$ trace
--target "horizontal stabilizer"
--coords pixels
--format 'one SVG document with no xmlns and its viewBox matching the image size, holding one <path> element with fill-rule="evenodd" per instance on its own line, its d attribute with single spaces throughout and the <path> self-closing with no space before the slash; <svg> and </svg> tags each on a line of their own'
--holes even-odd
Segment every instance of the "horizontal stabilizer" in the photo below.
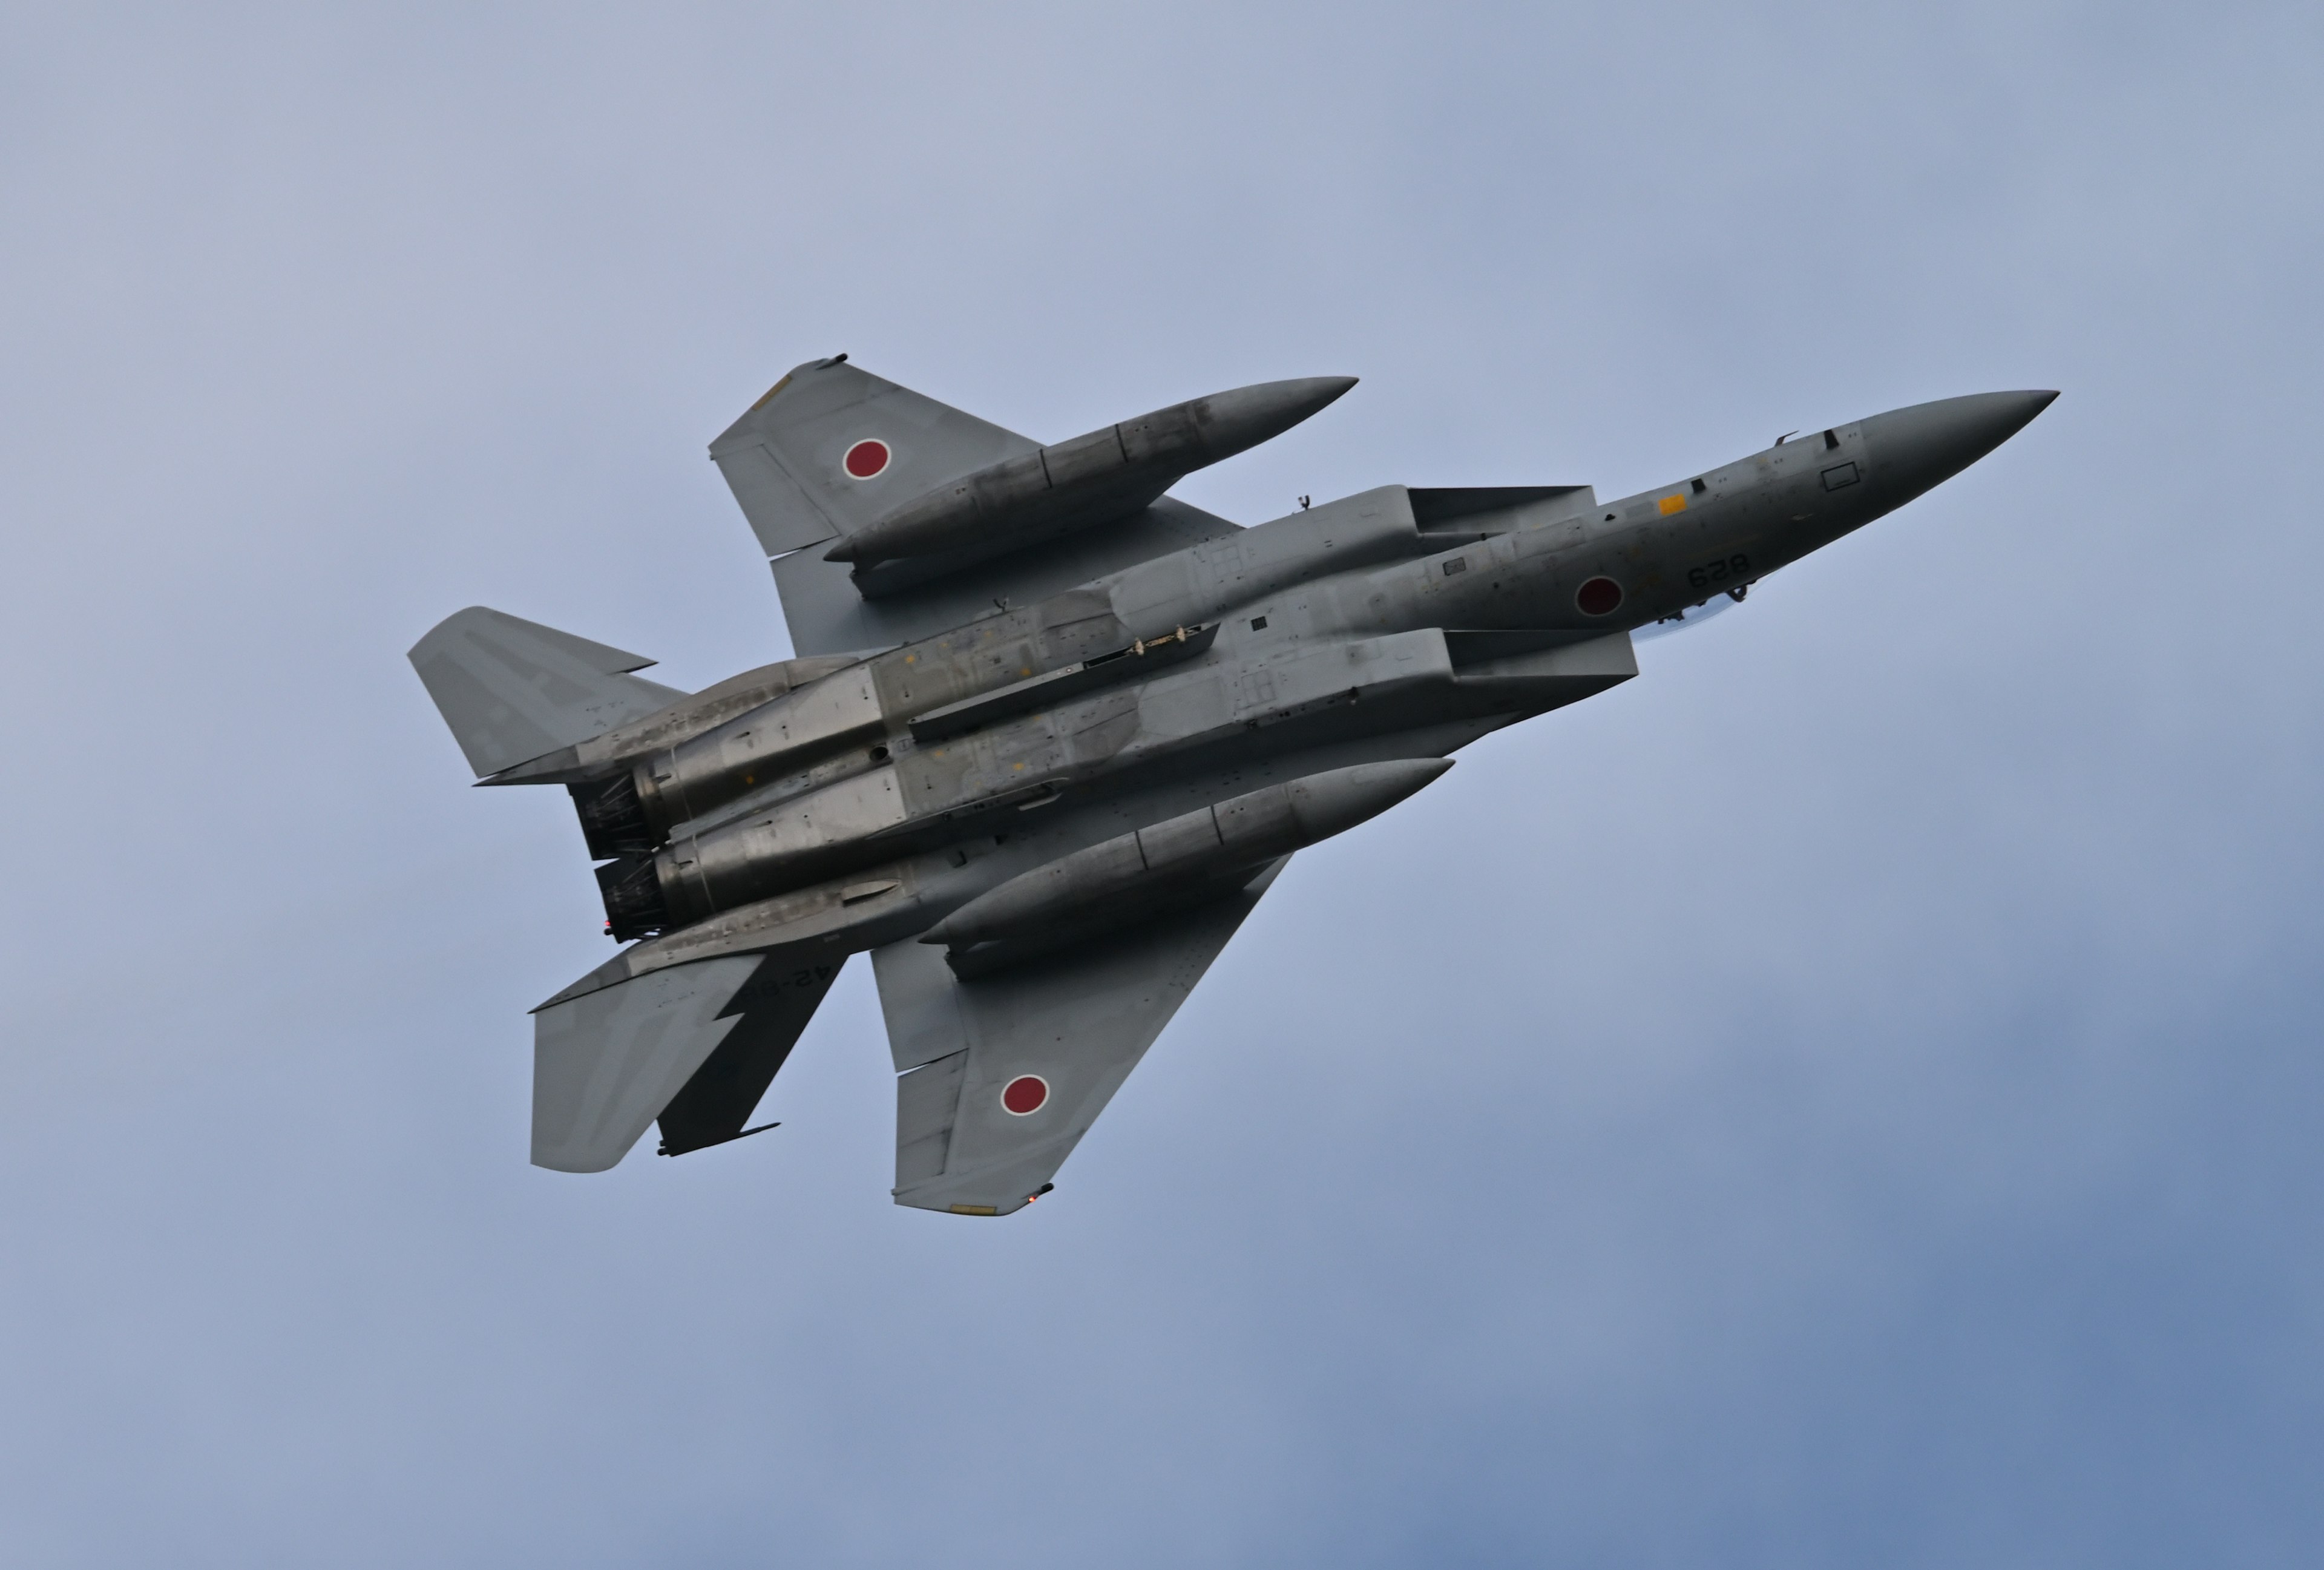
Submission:
<svg viewBox="0 0 2324 1570">
<path fill-rule="evenodd" d="M 740 1022 L 742 1014 L 726 1009 L 763 962 L 758 955 L 717 959 L 657 972 L 536 1012 L 531 1163 L 569 1173 L 604 1171 L 617 1164 Z"/>
<path fill-rule="evenodd" d="M 531 1159 L 534 1165 L 571 1173 L 603 1171 L 619 1163 L 651 1122 L 661 1123 L 660 1154 L 678 1155 L 736 1139 L 837 976 L 844 957 L 793 949 L 725 956 L 674 966 L 543 1005 L 537 1010 Z"/>
<path fill-rule="evenodd" d="M 740 1020 L 659 1115 L 661 1141 L 657 1153 L 676 1156 L 742 1137 L 746 1124 L 830 988 L 845 959 L 825 949 L 812 956 L 797 950 L 770 954 L 723 1011 Z"/>
<path fill-rule="evenodd" d="M 458 611 L 429 632 L 410 651 L 410 659 L 477 776 L 489 775 L 645 717 L 687 695 L 630 673 L 655 663 L 652 660 L 481 606 Z"/>
</svg>

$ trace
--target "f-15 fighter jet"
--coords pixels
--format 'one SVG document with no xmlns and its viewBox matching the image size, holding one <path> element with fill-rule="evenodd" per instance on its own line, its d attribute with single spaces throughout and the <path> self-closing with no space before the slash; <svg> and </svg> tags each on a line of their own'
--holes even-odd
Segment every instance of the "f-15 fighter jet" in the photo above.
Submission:
<svg viewBox="0 0 2324 1570">
<path fill-rule="evenodd" d="M 1343 395 L 1352 378 L 1275 382 L 1196 399 L 1047 447 L 873 375 L 836 356 L 793 369 L 709 449 L 769 558 L 797 655 L 689 695 L 637 676 L 649 659 L 479 606 L 452 614 L 410 655 L 482 784 L 564 786 L 576 808 L 619 954 L 536 1009 L 531 1160 L 565 1172 L 610 1169 L 658 1122 L 660 1153 L 678 1156 L 756 1132 L 748 1121 L 848 956 L 870 952 L 898 1076 L 895 1201 L 954 1214 L 1003 1215 L 1036 1199 L 1292 854 L 1423 790 L 1468 743 L 1632 678 L 1632 631 L 1690 614 L 1909 501 L 1992 450 L 2050 403 L 2052 392 L 1994 392 L 1923 404 L 1833 427 L 1609 503 L 1585 485 L 1427 489 L 1387 485 L 1244 529 L 1167 494 L 1181 477 L 1282 432 Z"/>
</svg>

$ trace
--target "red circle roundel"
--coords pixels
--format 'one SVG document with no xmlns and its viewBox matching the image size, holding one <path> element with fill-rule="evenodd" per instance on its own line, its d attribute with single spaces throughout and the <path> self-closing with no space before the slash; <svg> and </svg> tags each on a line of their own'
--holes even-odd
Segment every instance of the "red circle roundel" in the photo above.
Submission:
<svg viewBox="0 0 2324 1570">
<path fill-rule="evenodd" d="M 1609 614 L 1621 604 L 1624 596 L 1622 587 L 1611 577 L 1597 577 L 1590 579 L 1581 586 L 1576 596 L 1576 605 L 1585 615 L 1599 616 Z"/>
<path fill-rule="evenodd" d="M 884 442 L 875 439 L 867 439 L 857 442 L 848 448 L 844 457 L 844 466 L 850 476 L 860 480 L 872 478 L 882 472 L 889 464 L 891 455 L 889 448 Z"/>
<path fill-rule="evenodd" d="M 1045 1080 L 1038 1076 L 1023 1075 L 1010 1081 L 1001 1093 L 1001 1102 L 1005 1110 L 1014 1115 L 1028 1115 L 1039 1109 L 1048 1098 L 1048 1087 Z"/>
</svg>

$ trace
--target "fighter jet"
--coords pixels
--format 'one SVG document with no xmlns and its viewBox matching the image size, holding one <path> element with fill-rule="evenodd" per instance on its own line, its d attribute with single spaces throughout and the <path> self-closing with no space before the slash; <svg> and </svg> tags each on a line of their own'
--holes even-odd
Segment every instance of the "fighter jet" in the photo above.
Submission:
<svg viewBox="0 0 2324 1570">
<path fill-rule="evenodd" d="M 659 1154 L 679 1156 L 762 1131 L 749 1120 L 848 957 L 870 953 L 897 1076 L 896 1203 L 977 1217 L 1011 1214 L 1036 1199 L 1291 857 L 1425 789 L 1465 744 L 1634 678 L 1633 634 L 1738 604 L 1759 579 L 1920 495 L 2008 439 L 2054 399 L 2053 392 L 1997 392 L 1921 404 L 1828 428 L 1609 503 L 1587 485 L 1370 489 L 1242 528 L 1167 494 L 1184 476 L 1280 434 L 1346 393 L 1353 378 L 1278 381 L 1199 398 L 1046 446 L 872 374 L 838 356 L 794 368 L 709 448 L 771 565 L 795 655 L 688 695 L 637 675 L 651 660 L 481 606 L 456 612 L 409 655 L 482 785 L 561 785 L 571 797 L 618 954 L 535 1009 L 530 1159 L 561 1172 L 608 1170 L 658 1122 Z"/>
</svg>

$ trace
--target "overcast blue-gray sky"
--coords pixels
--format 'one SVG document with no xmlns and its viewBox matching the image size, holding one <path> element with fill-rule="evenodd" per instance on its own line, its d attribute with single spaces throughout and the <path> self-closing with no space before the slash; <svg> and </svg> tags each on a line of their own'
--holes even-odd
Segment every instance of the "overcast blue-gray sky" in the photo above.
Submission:
<svg viewBox="0 0 2324 1570">
<path fill-rule="evenodd" d="M 1916 6 L 972 6 L 8 8 L 0 53 L 0 525 L 5 525 L 9 935 L 0 973 L 0 1560 L 21 1565 L 2281 1565 L 2324 1553 L 2324 993 L 2316 461 L 2324 229 L 2324 10 L 1992 2 Z M 689 688 L 788 651 L 767 571 L 703 446 L 788 365 L 834 352 L 1045 440 L 1248 380 L 1346 372 L 1364 384 L 1314 423 L 1181 489 L 1245 523 L 1370 485 L 1587 482 L 1617 495 L 1882 408 L 1987 388 L 2060 387 L 2060 402 L 1978 468 L 1644 655 L 1640 680 L 1479 745 L 1425 798 L 1297 860 L 1035 1210 L 977 1224 L 891 1206 L 892 1085 L 866 966 L 848 970 L 769 1100 L 777 1134 L 585 1179 L 526 1166 L 530 1007 L 604 956 L 591 877 L 560 795 L 475 790 L 402 653 L 439 616 L 479 602 L 654 655 Z"/>
</svg>

